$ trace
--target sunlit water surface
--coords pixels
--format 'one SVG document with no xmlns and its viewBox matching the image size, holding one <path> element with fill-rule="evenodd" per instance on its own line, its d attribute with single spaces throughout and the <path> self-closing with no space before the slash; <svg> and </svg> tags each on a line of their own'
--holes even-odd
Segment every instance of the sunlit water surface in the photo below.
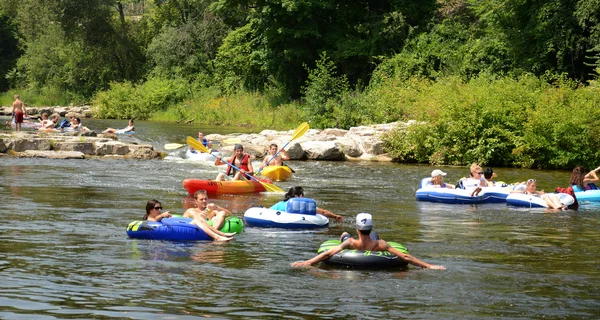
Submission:
<svg viewBox="0 0 600 320">
<path fill-rule="evenodd" d="M 347 221 L 319 231 L 294 231 L 247 228 L 230 243 L 148 241 L 129 239 L 124 232 L 128 223 L 143 217 L 146 200 L 159 199 L 165 208 L 180 214 L 192 204 L 181 184 L 185 178 L 212 179 L 221 169 L 184 160 L 180 149 L 164 160 L 143 161 L 123 160 L 69 160 L 0 158 L 0 319 L 132 318 L 137 319 L 235 318 L 319 318 L 508 319 L 512 318 L 591 319 L 600 317 L 600 248 L 600 206 L 585 205 L 577 212 L 546 212 L 542 210 L 516 209 L 497 204 L 475 206 L 434 204 L 414 201 L 419 180 L 431 173 L 432 167 L 379 163 L 290 161 L 297 174 L 292 180 L 276 184 L 283 189 L 299 184 L 322 207 L 345 216 Z M 447 271 L 421 270 L 415 267 L 394 271 L 338 269 L 319 265 L 313 268 L 290 268 L 290 262 L 312 258 L 320 243 L 347 230 L 355 234 L 351 218 L 358 212 L 371 212 L 374 216 L 376 229 L 382 238 L 404 243 L 412 254 L 428 262 L 446 265 Z M 239 132 L 239 128 L 188 126 L 138 121 L 135 136 L 127 138 L 152 143 L 157 149 L 170 142 L 182 143 L 186 137 L 198 131 L 226 133 Z M 504 169 L 496 169 L 500 180 L 511 182 L 536 177 L 539 187 L 548 190 L 568 182 L 569 172 Z M 268 206 L 280 200 L 281 194 L 256 194 L 218 197 L 213 200 L 241 217 L 245 209 L 252 206 Z M 87 120 L 85 124 L 97 130 L 110 126 L 124 127 L 123 121 Z M 467 168 L 444 168 L 451 183 L 466 174 Z"/>
</svg>

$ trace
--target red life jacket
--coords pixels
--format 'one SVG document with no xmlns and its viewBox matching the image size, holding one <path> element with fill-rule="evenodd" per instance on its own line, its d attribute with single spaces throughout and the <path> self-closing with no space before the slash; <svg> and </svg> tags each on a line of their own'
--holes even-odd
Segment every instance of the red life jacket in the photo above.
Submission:
<svg viewBox="0 0 600 320">
<path fill-rule="evenodd" d="M 573 189 L 571 185 L 567 188 L 557 187 L 555 190 L 555 192 L 561 193 L 565 193 L 571 195 L 574 199 L 575 200 L 573 204 L 569 206 L 570 209 L 577 210 L 578 208 L 578 202 Z"/>
<path fill-rule="evenodd" d="M 240 164 L 239 168 L 244 170 L 246 171 L 250 171 L 249 170 L 248 164 L 250 156 L 248 153 L 245 153 L 241 161 L 241 166 Z M 233 174 L 238 170 L 234 170 L 232 173 L 232 169 L 234 167 L 229 166 L 228 167 L 226 173 L 228 175 Z M 227 162 L 233 165 L 235 165 L 235 159 L 236 155 L 234 154 Z"/>
</svg>

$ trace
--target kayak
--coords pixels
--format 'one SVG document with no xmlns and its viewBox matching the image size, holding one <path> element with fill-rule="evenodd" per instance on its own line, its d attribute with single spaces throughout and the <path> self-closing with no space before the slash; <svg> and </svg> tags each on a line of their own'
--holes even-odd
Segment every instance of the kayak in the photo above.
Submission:
<svg viewBox="0 0 600 320">
<path fill-rule="evenodd" d="M 213 162 L 215 161 L 215 157 L 220 155 L 220 153 L 218 152 L 212 152 L 212 154 L 208 153 L 204 153 L 196 151 L 197 152 L 192 152 L 188 149 L 186 152 L 186 159 L 192 160 L 195 161 L 200 161 Z"/>
<path fill-rule="evenodd" d="M 185 179 L 183 182 L 183 186 L 192 197 L 197 190 L 204 189 L 209 194 L 231 194 L 252 193 L 256 193 L 266 191 L 263 185 L 253 180 L 243 180 L 221 181 L 210 180 L 190 179 Z M 260 179 L 261 182 L 268 183 L 272 183 L 272 181 L 268 179 Z"/>
<path fill-rule="evenodd" d="M 285 181 L 291 178 L 292 174 L 292 170 L 287 166 L 268 166 L 263 168 L 261 172 L 260 172 L 262 176 L 266 177 L 274 181 Z"/>
</svg>

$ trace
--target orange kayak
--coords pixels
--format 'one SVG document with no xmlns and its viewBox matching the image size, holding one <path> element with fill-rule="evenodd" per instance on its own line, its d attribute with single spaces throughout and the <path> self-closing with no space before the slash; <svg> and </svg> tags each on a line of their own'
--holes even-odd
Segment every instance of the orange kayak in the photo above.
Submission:
<svg viewBox="0 0 600 320">
<path fill-rule="evenodd" d="M 191 179 L 185 179 L 183 182 L 183 187 L 188 191 L 189 195 L 193 196 L 195 192 L 202 189 L 206 190 L 208 194 L 231 194 L 252 193 L 256 193 L 266 191 L 266 189 L 259 183 L 253 180 L 244 180 L 222 181 L 209 180 Z M 261 182 L 268 183 L 272 183 L 272 181 L 268 179 L 260 179 Z"/>
<path fill-rule="evenodd" d="M 292 172 L 290 168 L 286 166 L 266 166 L 268 167 L 264 167 L 260 173 L 261 175 L 266 177 L 274 181 L 285 181 L 291 178 L 292 174 Z"/>
</svg>

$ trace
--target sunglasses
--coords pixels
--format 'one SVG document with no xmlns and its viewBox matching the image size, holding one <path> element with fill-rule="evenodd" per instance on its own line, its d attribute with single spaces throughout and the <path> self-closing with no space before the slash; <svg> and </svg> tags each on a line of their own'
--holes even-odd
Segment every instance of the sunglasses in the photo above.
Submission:
<svg viewBox="0 0 600 320">
<path fill-rule="evenodd" d="M 163 209 L 162 206 L 158 206 L 154 207 L 154 209 L 161 210 Z"/>
<path fill-rule="evenodd" d="M 535 179 L 530 179 L 526 181 L 528 182 L 527 183 L 537 182 L 536 181 Z"/>
</svg>

